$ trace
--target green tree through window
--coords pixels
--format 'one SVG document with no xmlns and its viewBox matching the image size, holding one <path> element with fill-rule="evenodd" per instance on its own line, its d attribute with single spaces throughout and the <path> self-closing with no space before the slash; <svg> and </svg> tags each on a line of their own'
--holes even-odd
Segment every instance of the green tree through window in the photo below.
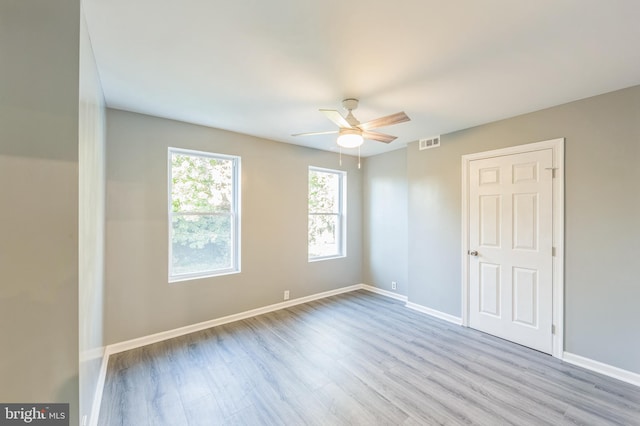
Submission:
<svg viewBox="0 0 640 426">
<path fill-rule="evenodd" d="M 170 228 L 170 258 L 169 277 L 170 281 L 234 272 L 238 270 L 238 252 L 237 248 L 238 224 L 238 178 L 239 158 L 184 150 L 170 149 L 170 208 L 169 212 Z"/>
<path fill-rule="evenodd" d="M 322 169 L 309 167 L 308 220 L 308 255 L 310 260 L 317 260 L 326 258 L 345 256 L 345 231 L 344 198 L 346 174 L 341 171 Z"/>
</svg>

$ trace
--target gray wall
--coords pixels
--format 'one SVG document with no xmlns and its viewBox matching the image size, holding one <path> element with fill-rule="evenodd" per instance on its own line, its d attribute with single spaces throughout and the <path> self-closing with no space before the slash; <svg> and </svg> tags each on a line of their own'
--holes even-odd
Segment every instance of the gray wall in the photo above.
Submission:
<svg viewBox="0 0 640 426">
<path fill-rule="evenodd" d="M 407 160 L 406 149 L 401 149 L 385 154 L 366 158 L 363 163 L 363 213 L 363 275 L 364 283 L 406 296 L 408 288 L 407 257 L 408 246 L 407 235 Z M 391 290 L 391 281 L 397 281 L 397 290 Z"/>
<path fill-rule="evenodd" d="M 339 166 L 336 154 L 134 113 L 107 109 L 106 315 L 106 342 L 110 344 L 281 302 L 284 290 L 290 290 L 292 299 L 362 282 L 361 174 L 353 157 L 343 156 L 344 167 Z M 241 156 L 242 180 L 242 273 L 168 284 L 167 279 L 167 249 L 168 245 L 167 204 L 167 150 L 168 146 Z M 348 233 L 347 258 L 308 263 L 307 258 L 307 178 L 309 165 L 346 170 L 348 177 Z"/>
<path fill-rule="evenodd" d="M 84 17 L 82 16 L 80 26 L 79 137 L 79 305 L 79 350 L 80 354 L 79 377 L 79 396 L 80 418 L 86 416 L 91 419 L 92 405 L 97 386 L 102 357 L 104 353 L 103 329 L 104 277 L 104 252 L 105 194 L 106 185 L 105 172 L 105 121 L 106 117 L 103 94 Z"/>
<path fill-rule="evenodd" d="M 408 199 L 408 231 L 410 236 L 408 248 L 409 301 L 457 316 L 461 316 L 461 155 L 562 137 L 566 138 L 565 165 L 565 350 L 640 374 L 640 308 L 640 280 L 637 267 L 640 250 L 640 189 L 640 86 L 598 96 L 442 136 L 441 148 L 419 151 L 416 142 L 407 147 Z"/>
<path fill-rule="evenodd" d="M 71 402 L 71 424 L 78 424 L 78 99 L 80 0 L 5 0 L 0 3 L 0 158 L 0 272 L 0 402 Z"/>
</svg>

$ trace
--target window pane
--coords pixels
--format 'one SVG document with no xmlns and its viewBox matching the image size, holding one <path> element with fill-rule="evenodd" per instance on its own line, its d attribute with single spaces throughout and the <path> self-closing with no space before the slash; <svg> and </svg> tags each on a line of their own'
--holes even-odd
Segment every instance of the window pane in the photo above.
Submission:
<svg viewBox="0 0 640 426">
<path fill-rule="evenodd" d="M 172 181 L 171 190 L 172 212 L 229 212 L 232 206 L 233 160 L 190 155 L 177 153 L 172 153 L 171 164 Z"/>
<path fill-rule="evenodd" d="M 309 215 L 309 257 L 321 257 L 341 254 L 339 236 L 339 216 L 335 215 L 321 215 Z"/>
<path fill-rule="evenodd" d="M 239 176 L 240 158 L 235 156 L 221 155 L 210 153 L 169 148 L 170 197 L 169 202 L 170 236 L 169 282 L 185 279 L 239 272 L 240 263 L 238 245 L 239 225 Z"/>
<path fill-rule="evenodd" d="M 232 254 L 232 235 L 231 216 L 227 215 L 174 215 L 172 222 L 172 269 L 173 275 L 187 274 L 213 271 L 232 268 L 231 252 Z"/>
<path fill-rule="evenodd" d="M 311 170 L 309 172 L 309 213 L 338 213 L 340 208 L 339 204 L 340 196 L 340 176 L 336 173 L 329 173 Z"/>
</svg>

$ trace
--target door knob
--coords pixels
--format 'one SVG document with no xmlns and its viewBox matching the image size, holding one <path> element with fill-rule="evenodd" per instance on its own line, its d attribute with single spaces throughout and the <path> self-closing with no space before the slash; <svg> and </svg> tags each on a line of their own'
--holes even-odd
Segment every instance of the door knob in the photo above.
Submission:
<svg viewBox="0 0 640 426">
<path fill-rule="evenodd" d="M 472 256 L 478 256 L 478 252 L 474 250 L 475 251 L 468 251 L 468 254 Z"/>
</svg>

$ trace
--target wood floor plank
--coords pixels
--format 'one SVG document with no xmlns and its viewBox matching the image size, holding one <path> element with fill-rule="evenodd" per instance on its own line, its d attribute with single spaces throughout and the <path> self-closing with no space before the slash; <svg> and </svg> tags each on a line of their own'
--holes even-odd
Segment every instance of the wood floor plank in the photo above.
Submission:
<svg viewBox="0 0 640 426">
<path fill-rule="evenodd" d="M 295 306 L 114 355 L 109 362 L 99 422 L 100 426 L 168 425 L 177 426 L 226 425 L 548 425 L 640 425 L 640 388 L 579 368 L 538 352 L 471 329 L 457 326 L 406 308 L 401 302 L 364 291 L 356 291 Z"/>
</svg>

